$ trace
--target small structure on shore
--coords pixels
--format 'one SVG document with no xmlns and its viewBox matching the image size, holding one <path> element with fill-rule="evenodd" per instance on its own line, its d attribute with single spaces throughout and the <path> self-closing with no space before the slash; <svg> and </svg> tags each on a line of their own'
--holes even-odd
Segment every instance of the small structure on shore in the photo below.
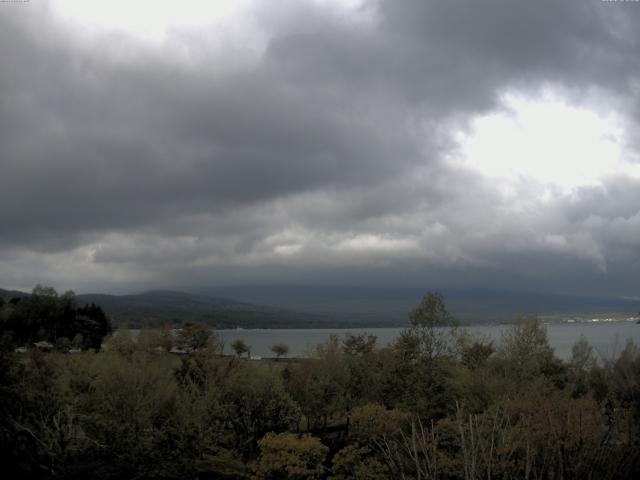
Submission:
<svg viewBox="0 0 640 480">
<path fill-rule="evenodd" d="M 53 344 L 47 341 L 38 341 L 40 342 L 35 342 L 33 345 L 38 349 L 42 351 L 49 352 L 53 349 Z"/>
</svg>

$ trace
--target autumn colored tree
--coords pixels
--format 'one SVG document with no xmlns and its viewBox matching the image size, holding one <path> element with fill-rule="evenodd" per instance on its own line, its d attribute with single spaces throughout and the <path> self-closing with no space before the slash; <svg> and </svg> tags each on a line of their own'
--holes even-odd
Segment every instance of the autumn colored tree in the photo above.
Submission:
<svg viewBox="0 0 640 480">
<path fill-rule="evenodd" d="M 324 477 L 325 471 L 324 462 L 329 450 L 318 438 L 310 435 L 298 435 L 290 433 L 279 434 L 267 433 L 258 443 L 260 453 L 258 458 L 252 467 L 253 473 L 251 477 L 254 480 L 272 480 L 277 479 L 300 480 L 318 480 Z"/>
<path fill-rule="evenodd" d="M 289 352 L 289 346 L 285 344 L 281 343 L 273 344 L 270 348 L 273 353 L 279 358 L 286 356 Z"/>
<path fill-rule="evenodd" d="M 365 445 L 355 444 L 349 444 L 335 454 L 332 460 L 331 474 L 329 475 L 328 480 L 386 480 L 392 477 L 389 468 L 382 457 L 378 455 L 369 447 Z"/>
</svg>

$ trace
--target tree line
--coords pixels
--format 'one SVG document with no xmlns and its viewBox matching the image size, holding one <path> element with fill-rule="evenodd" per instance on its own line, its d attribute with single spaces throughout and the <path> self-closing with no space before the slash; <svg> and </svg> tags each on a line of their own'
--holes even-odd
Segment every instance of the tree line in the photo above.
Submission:
<svg viewBox="0 0 640 480">
<path fill-rule="evenodd" d="M 326 479 L 330 480 L 435 479 L 636 479 L 640 469 L 640 350 L 631 342 L 613 358 L 598 358 L 584 337 L 575 344 L 570 360 L 557 359 L 548 343 L 545 327 L 533 318 L 511 326 L 498 345 L 457 328 L 440 295 L 429 293 L 410 315 L 410 324 L 391 345 L 379 346 L 374 336 L 352 335 L 331 338 L 316 347 L 310 358 L 281 361 L 251 361 L 239 344 L 234 356 L 224 356 L 221 338 L 206 328 L 191 323 L 178 334 L 167 328 L 142 332 L 138 339 L 123 334 L 109 337 L 102 352 L 90 351 L 77 355 L 48 354 L 35 349 L 22 356 L 5 347 L 0 355 L 0 448 L 9 454 L 0 466 L 1 478 L 84 479 Z M 178 344 L 183 356 L 167 353 Z M 286 344 L 275 350 L 286 356 Z"/>
<path fill-rule="evenodd" d="M 6 301 L 0 297 L 0 336 L 5 337 L 5 343 L 9 342 L 17 346 L 29 346 L 37 342 L 44 342 L 61 351 L 66 351 L 73 347 L 77 349 L 100 349 L 103 338 L 112 332 L 111 322 L 101 307 L 94 304 L 79 305 L 74 292 L 68 291 L 61 295 L 53 288 L 38 285 L 33 290 L 31 295 L 17 296 Z"/>
</svg>

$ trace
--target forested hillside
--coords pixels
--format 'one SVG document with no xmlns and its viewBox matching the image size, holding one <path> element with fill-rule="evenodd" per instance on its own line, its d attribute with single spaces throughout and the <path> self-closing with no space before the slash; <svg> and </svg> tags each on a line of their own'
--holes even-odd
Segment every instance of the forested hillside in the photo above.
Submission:
<svg viewBox="0 0 640 480">
<path fill-rule="evenodd" d="M 323 328 L 355 326 L 359 325 L 358 319 L 346 317 L 299 311 L 260 305 L 212 296 L 165 290 L 157 290 L 128 295 L 88 294 L 74 295 L 75 300 L 80 306 L 96 305 L 103 309 L 115 328 L 156 328 L 166 324 L 178 326 L 186 322 L 200 322 L 215 328 Z M 0 289 L 0 301 L 8 303 L 13 299 L 29 297 L 29 293 Z"/>
<path fill-rule="evenodd" d="M 184 322 L 201 322 L 216 328 L 234 328 L 239 326 L 245 328 L 311 328 L 323 325 L 336 325 L 326 316 L 302 313 L 273 307 L 269 307 L 217 297 L 164 290 L 156 290 L 133 295 L 114 295 L 94 294 L 78 295 L 79 301 L 86 303 L 94 303 L 101 306 L 109 315 L 116 326 L 127 326 L 131 328 L 150 327 L 157 327 L 164 324 L 178 325 Z"/>
</svg>

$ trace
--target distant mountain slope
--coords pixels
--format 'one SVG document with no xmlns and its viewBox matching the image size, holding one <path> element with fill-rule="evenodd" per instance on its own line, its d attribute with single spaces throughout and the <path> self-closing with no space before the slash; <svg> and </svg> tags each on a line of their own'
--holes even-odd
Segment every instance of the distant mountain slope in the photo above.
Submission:
<svg viewBox="0 0 640 480">
<path fill-rule="evenodd" d="M 139 327 L 181 323 L 187 321 L 203 322 L 217 328 L 321 328 L 395 326 L 407 325 L 409 312 L 429 289 L 407 288 L 324 286 L 237 286 L 208 288 L 196 293 L 163 290 L 156 290 L 132 295 L 78 294 L 79 303 L 95 303 L 101 306 L 117 326 Z M 478 289 L 443 289 L 448 309 L 463 322 L 507 322 L 526 315 L 563 318 L 570 316 L 634 316 L 640 311 L 640 301 L 614 298 L 603 298 L 540 293 Z M 5 299 L 28 294 L 0 289 L 0 296 Z"/>
<path fill-rule="evenodd" d="M 307 313 L 294 312 L 278 308 L 261 306 L 219 297 L 164 290 L 156 290 L 132 295 L 121 295 L 89 294 L 78 295 L 78 300 L 82 303 L 95 303 L 101 306 L 112 319 L 115 325 L 126 325 L 132 327 L 159 325 L 164 323 L 175 324 L 187 321 L 202 322 L 217 328 L 261 328 L 310 327 L 325 326 L 328 319 L 324 316 Z"/>
<path fill-rule="evenodd" d="M 408 312 L 417 305 L 429 288 L 375 287 L 328 286 L 235 286 L 231 287 L 213 287 L 200 290 L 213 295 L 229 296 L 244 301 L 291 309 L 328 314 L 334 319 L 349 318 L 358 322 L 377 322 L 399 323 L 406 322 Z M 448 309 L 461 320 L 470 322 L 507 321 L 526 315 L 553 316 L 604 314 L 636 315 L 640 308 L 640 301 L 616 298 L 579 296 L 575 295 L 483 289 L 442 289 Z"/>
<path fill-rule="evenodd" d="M 5 299 L 3 300 L 8 300 L 12 298 L 25 296 L 29 294 L 24 292 L 13 290 L 7 290 L 0 288 L 0 298 Z"/>
</svg>

